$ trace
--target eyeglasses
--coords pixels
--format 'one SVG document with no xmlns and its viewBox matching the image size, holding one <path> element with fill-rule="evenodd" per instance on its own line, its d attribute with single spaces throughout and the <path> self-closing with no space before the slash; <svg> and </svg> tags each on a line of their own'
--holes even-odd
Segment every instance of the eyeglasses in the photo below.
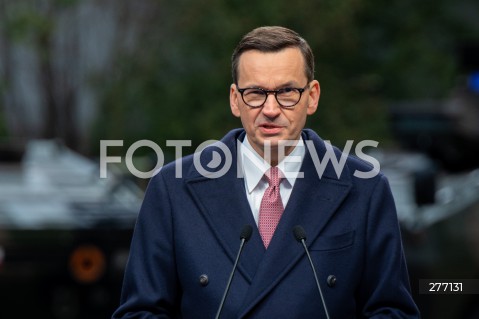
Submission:
<svg viewBox="0 0 479 319">
<path fill-rule="evenodd" d="M 265 103 L 267 99 L 269 94 L 274 94 L 276 100 L 281 107 L 286 108 L 291 108 L 298 104 L 301 98 L 302 94 L 306 89 L 308 87 L 309 83 L 305 87 L 301 88 L 295 88 L 287 87 L 276 90 L 268 90 L 261 88 L 257 87 L 245 88 L 241 88 L 237 87 L 238 93 L 239 91 L 245 104 L 252 108 L 257 108 L 262 107 Z"/>
</svg>

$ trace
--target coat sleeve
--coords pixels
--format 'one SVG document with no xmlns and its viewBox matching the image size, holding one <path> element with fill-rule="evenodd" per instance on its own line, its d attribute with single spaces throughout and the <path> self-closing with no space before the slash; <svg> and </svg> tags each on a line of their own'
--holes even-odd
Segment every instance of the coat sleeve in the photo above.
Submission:
<svg viewBox="0 0 479 319">
<path fill-rule="evenodd" d="M 419 311 L 411 296 L 408 274 L 402 244 L 399 225 L 394 200 L 387 180 L 382 174 L 375 188 L 370 202 L 368 218 L 366 225 L 366 251 L 364 273 L 362 277 L 358 297 L 361 305 L 359 317 L 364 318 L 420 318 Z"/>
<path fill-rule="evenodd" d="M 178 311 L 179 307 L 178 302 L 180 293 L 174 255 L 172 219 L 172 211 L 167 188 L 160 171 L 149 183 L 145 196 L 136 224 L 131 244 L 130 253 L 124 277 L 120 306 L 113 314 L 112 319 L 121 319 L 174 318 L 178 317 Z"/>
</svg>

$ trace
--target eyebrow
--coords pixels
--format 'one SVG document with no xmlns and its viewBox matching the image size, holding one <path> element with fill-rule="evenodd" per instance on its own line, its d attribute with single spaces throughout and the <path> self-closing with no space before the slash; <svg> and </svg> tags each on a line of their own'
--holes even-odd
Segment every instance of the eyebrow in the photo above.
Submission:
<svg viewBox="0 0 479 319">
<path fill-rule="evenodd" d="M 297 82 L 292 81 L 288 81 L 290 82 L 287 82 L 277 87 L 276 89 L 288 87 L 294 87 L 299 86 L 295 83 Z"/>
<path fill-rule="evenodd" d="M 266 88 L 260 85 L 253 84 L 253 85 L 246 86 L 244 87 L 251 88 L 260 88 L 268 90 L 273 89 L 271 90 L 275 90 L 290 87 L 299 87 L 296 83 L 295 81 L 289 81 L 280 85 L 275 87 L 276 88 Z"/>
</svg>

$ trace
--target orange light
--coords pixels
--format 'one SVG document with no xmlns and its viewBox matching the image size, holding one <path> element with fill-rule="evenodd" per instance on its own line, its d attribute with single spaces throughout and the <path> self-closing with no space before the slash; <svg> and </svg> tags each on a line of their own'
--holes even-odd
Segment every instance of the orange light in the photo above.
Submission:
<svg viewBox="0 0 479 319">
<path fill-rule="evenodd" d="M 104 254 L 99 248 L 93 245 L 83 245 L 76 248 L 70 256 L 69 265 L 72 276 L 78 281 L 84 283 L 92 283 L 100 279 L 103 274 L 105 270 L 106 262 Z"/>
</svg>

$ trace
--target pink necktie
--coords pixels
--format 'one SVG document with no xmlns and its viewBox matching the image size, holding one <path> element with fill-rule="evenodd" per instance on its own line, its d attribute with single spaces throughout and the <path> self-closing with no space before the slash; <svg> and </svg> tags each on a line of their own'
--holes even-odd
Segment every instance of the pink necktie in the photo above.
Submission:
<svg viewBox="0 0 479 319">
<path fill-rule="evenodd" d="M 277 167 L 273 167 L 265 173 L 265 176 L 268 180 L 269 186 L 265 192 L 260 205 L 259 216 L 259 231 L 266 249 L 267 248 L 271 240 L 284 209 L 280 193 L 280 185 L 281 179 L 279 175 L 279 170 Z"/>
</svg>

